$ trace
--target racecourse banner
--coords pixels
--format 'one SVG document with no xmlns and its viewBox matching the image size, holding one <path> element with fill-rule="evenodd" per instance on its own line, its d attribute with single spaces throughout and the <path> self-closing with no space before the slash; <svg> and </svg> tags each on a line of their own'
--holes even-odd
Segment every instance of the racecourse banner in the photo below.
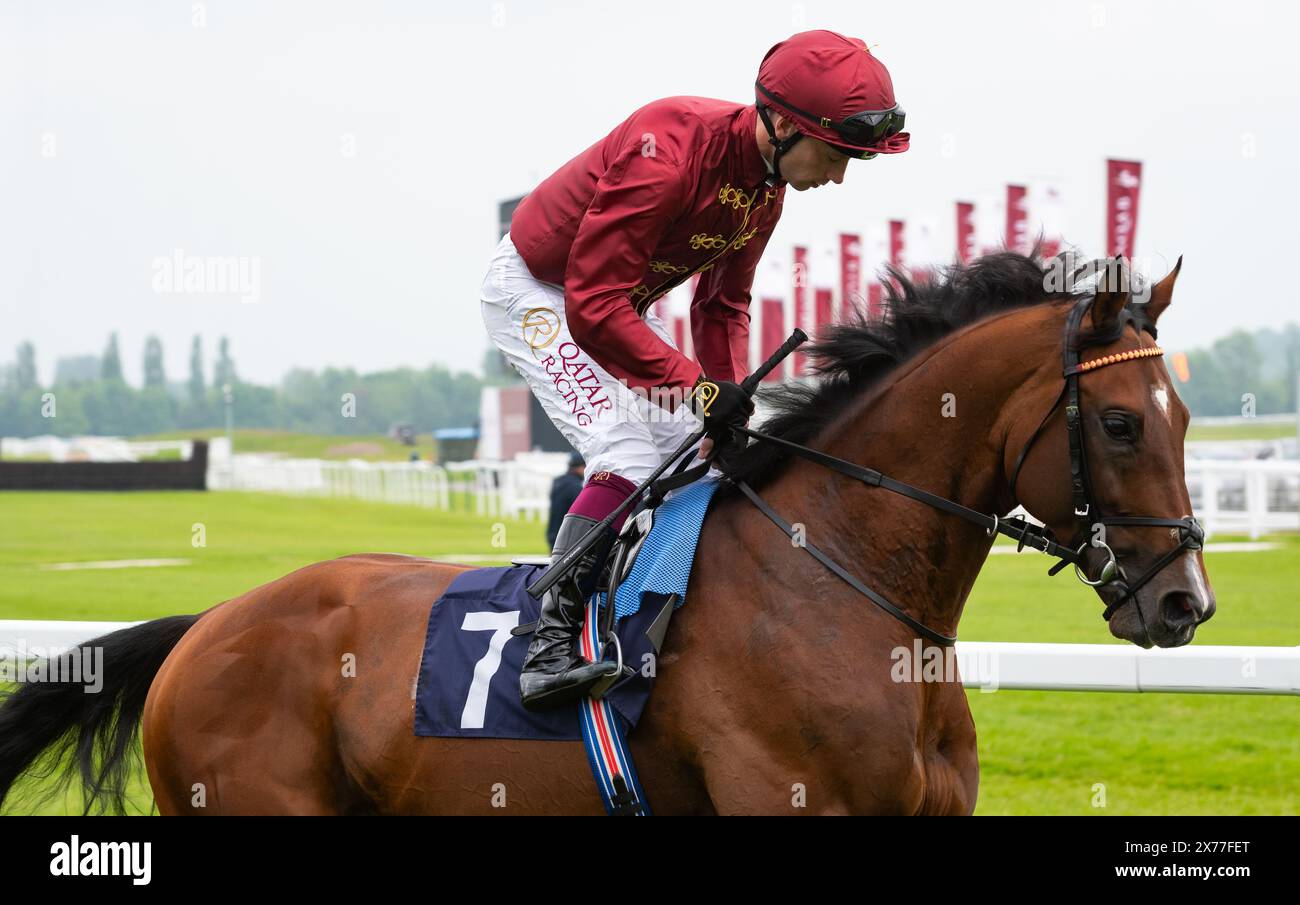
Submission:
<svg viewBox="0 0 1300 905">
<path fill-rule="evenodd" d="M 1060 189 L 1054 182 L 1041 183 L 1037 195 L 1036 213 L 1043 233 L 1041 252 L 1042 258 L 1052 258 L 1060 252 L 1064 230 L 1065 210 Z"/>
<path fill-rule="evenodd" d="M 779 349 L 786 337 L 784 322 L 784 306 L 781 298 L 762 298 L 761 303 L 761 359 L 766 361 Z M 765 376 L 762 382 L 779 382 L 785 377 L 785 364 L 783 360 Z"/>
<path fill-rule="evenodd" d="M 907 254 L 905 238 L 905 222 L 901 220 L 889 220 L 889 258 L 890 264 L 902 272 L 906 272 L 906 264 Z"/>
<path fill-rule="evenodd" d="M 1107 255 L 1112 256 L 1120 255 L 1132 258 L 1135 241 L 1142 170 L 1142 161 L 1107 159 Z"/>
<path fill-rule="evenodd" d="M 862 241 L 860 235 L 851 233 L 840 233 L 840 320 L 846 320 L 856 305 L 860 305 L 862 297 Z"/>
<path fill-rule="evenodd" d="M 883 302 L 883 288 L 881 283 L 877 281 L 873 281 L 868 288 L 868 309 L 871 319 L 876 320 L 880 315 Z"/>
<path fill-rule="evenodd" d="M 824 334 L 826 328 L 833 323 L 833 313 L 832 309 L 833 299 L 833 289 L 824 286 L 815 288 L 814 295 L 814 304 L 816 315 L 817 338 L 821 338 Z"/>
<path fill-rule="evenodd" d="M 1025 255 L 1030 247 L 1028 236 L 1029 227 L 1028 220 L 1028 197 L 1026 187 L 1022 185 L 1007 184 L 1005 242 L 1006 249 Z"/>
<path fill-rule="evenodd" d="M 889 220 L 889 262 L 899 273 L 908 274 L 907 264 L 908 254 L 906 243 L 906 235 L 905 220 Z M 878 288 L 871 306 L 873 317 L 879 317 L 883 314 L 882 310 L 884 303 L 883 294 Z M 891 281 L 897 287 L 896 281 Z"/>
<path fill-rule="evenodd" d="M 964 202 L 958 201 L 956 205 L 956 214 L 957 252 L 960 263 L 968 265 L 977 255 L 976 246 L 975 205 L 971 202 Z"/>
<path fill-rule="evenodd" d="M 810 335 L 814 333 L 816 324 L 810 307 L 809 278 L 809 261 L 808 248 L 804 246 L 794 246 L 793 251 L 792 284 L 792 294 L 794 305 L 794 326 L 803 329 Z M 805 372 L 806 357 L 802 351 L 796 351 L 794 358 L 794 373 L 797 377 Z"/>
</svg>

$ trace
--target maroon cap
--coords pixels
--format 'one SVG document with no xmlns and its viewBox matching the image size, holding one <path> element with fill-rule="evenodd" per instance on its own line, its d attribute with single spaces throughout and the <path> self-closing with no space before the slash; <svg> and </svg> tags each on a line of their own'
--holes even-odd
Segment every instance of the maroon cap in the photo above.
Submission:
<svg viewBox="0 0 1300 905">
<path fill-rule="evenodd" d="M 865 111 L 886 111 L 896 106 L 892 80 L 886 68 L 867 48 L 863 41 L 826 30 L 801 32 L 773 46 L 766 54 L 760 66 L 756 96 L 758 102 L 776 109 L 796 122 L 801 132 L 836 146 L 886 153 L 898 153 L 908 149 L 909 133 L 899 132 L 873 143 L 855 145 L 829 126 L 829 122 L 840 122 Z"/>
</svg>

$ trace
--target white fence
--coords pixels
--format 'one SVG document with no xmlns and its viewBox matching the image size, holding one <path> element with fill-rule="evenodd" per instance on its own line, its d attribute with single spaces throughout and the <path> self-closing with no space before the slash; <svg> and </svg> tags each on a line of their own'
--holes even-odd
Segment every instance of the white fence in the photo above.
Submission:
<svg viewBox="0 0 1300 905">
<path fill-rule="evenodd" d="M 992 642 L 957 642 L 955 660 L 965 687 L 984 691 L 1023 690 L 1202 693 L 1300 695 L 1300 647 L 1195 646 L 1166 650 L 1146 650 L 1130 645 L 1047 644 Z M 0 660 L 11 662 L 54 654 L 135 623 L 0 620 Z"/>
<path fill-rule="evenodd" d="M 85 436 L 65 438 L 48 435 L 29 438 L 4 437 L 0 442 L 0 453 L 6 458 L 37 458 L 57 462 L 80 461 L 107 462 L 133 462 L 167 451 L 177 451 L 179 459 L 189 459 L 192 453 L 192 442 L 188 440 L 162 441 L 129 441 L 123 438 L 107 436 Z"/>
<path fill-rule="evenodd" d="M 565 469 L 566 456 L 561 453 L 528 453 L 508 462 L 477 460 L 440 467 L 427 462 L 379 462 L 281 458 L 271 454 L 240 454 L 230 457 L 224 436 L 210 440 L 208 486 L 214 490 L 240 490 L 323 495 L 424 506 L 446 510 L 462 507 L 483 516 L 537 520 L 547 517 L 551 481 Z M 1244 534 L 1254 539 L 1273 532 L 1300 532 L 1300 461 L 1286 458 L 1210 458 L 1219 442 L 1188 445 L 1195 457 L 1185 460 L 1186 477 L 1193 508 L 1209 534 Z M 189 441 L 134 442 L 102 437 L 71 438 L 41 437 L 28 440 L 5 438 L 2 442 L 5 456 L 45 455 L 56 461 L 85 458 L 101 461 L 128 461 L 174 448 L 185 459 L 191 454 Z"/>
<path fill-rule="evenodd" d="M 245 454 L 213 462 L 209 471 L 209 488 L 216 490 L 243 490 L 314 494 L 418 505 L 444 509 L 464 507 L 484 516 L 533 519 L 546 518 L 552 480 L 564 470 L 565 455 L 534 453 L 509 462 L 473 460 L 443 468 L 427 462 L 382 462 L 281 459 L 266 455 Z M 1269 533 L 1300 530 L 1300 462 L 1292 460 L 1236 460 L 1191 459 L 1186 462 L 1186 476 L 1193 509 L 1209 534 L 1245 534 L 1253 539 Z"/>
<path fill-rule="evenodd" d="M 313 459 L 285 459 L 267 454 L 241 454 L 211 463 L 208 474 L 208 487 L 213 490 L 264 491 L 342 497 L 431 507 L 446 510 L 464 507 L 482 516 L 539 520 L 549 514 L 551 483 L 565 468 L 566 454 L 532 453 L 510 462 L 468 461 L 441 467 L 425 461 L 399 462 L 336 461 Z"/>
<path fill-rule="evenodd" d="M 1196 459 L 1186 461 L 1186 476 L 1193 509 L 1208 533 L 1247 534 L 1253 539 L 1265 534 L 1281 531 L 1300 531 L 1300 462 L 1293 460 L 1224 460 Z"/>
</svg>

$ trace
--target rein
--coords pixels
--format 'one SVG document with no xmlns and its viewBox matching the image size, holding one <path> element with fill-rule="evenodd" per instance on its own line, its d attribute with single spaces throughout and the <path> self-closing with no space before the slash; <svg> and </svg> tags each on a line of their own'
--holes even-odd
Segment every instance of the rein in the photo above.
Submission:
<svg viewBox="0 0 1300 905">
<path fill-rule="evenodd" d="M 1109 557 L 1097 580 L 1090 580 L 1083 571 L 1086 542 L 1065 547 L 1052 538 L 1050 529 L 1029 524 L 1022 515 L 1010 518 L 988 515 L 871 469 L 788 440 L 744 427 L 737 431 L 757 441 L 777 444 L 804 458 L 870 486 L 884 488 L 975 524 L 991 537 L 999 533 L 1017 541 L 1017 553 L 1027 547 L 1060 559 L 1047 573 L 1053 576 L 1072 563 L 1079 580 L 1093 588 L 1117 582 L 1126 589 L 1121 597 L 1106 607 L 1103 618 L 1108 621 L 1116 610 L 1135 595 L 1138 590 L 1185 551 L 1201 549 L 1205 533 L 1193 517 L 1174 519 L 1150 517 L 1093 517 L 1093 524 L 1130 527 L 1176 527 L 1181 542 L 1162 556 L 1132 584 L 1127 583 L 1113 551 L 1104 541 L 1092 540 L 1093 545 L 1104 548 Z M 1078 301 L 1067 319 L 1062 353 L 1064 386 L 1053 404 L 1019 454 L 1009 481 L 1013 500 L 1016 481 L 1029 451 L 1064 398 L 1070 455 L 1070 472 L 1075 515 L 1084 518 L 1097 513 L 1084 451 L 1078 382 L 1080 375 L 1111 365 L 1164 354 L 1159 347 L 1140 348 L 1080 363 L 1077 338 L 1080 325 L 1093 297 Z M 952 646 L 957 639 L 923 625 L 847 571 L 824 552 L 806 540 L 798 544 L 831 571 L 891 615 L 937 645 Z M 737 488 L 793 541 L 797 533 L 745 481 L 735 481 Z M 1126 306 L 1118 330 L 1132 323 L 1155 338 L 1155 329 L 1142 312 Z"/>
</svg>

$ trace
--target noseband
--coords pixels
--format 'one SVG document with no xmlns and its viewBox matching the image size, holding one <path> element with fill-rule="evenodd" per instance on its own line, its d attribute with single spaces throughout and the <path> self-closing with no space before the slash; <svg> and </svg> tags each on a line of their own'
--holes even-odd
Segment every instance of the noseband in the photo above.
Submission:
<svg viewBox="0 0 1300 905">
<path fill-rule="evenodd" d="M 1116 610 L 1134 596 L 1136 592 L 1185 551 L 1202 549 L 1204 530 L 1193 517 L 1174 519 L 1149 517 L 1103 516 L 1095 501 L 1085 450 L 1079 394 L 1079 378 L 1084 374 L 1115 364 L 1164 355 L 1159 347 L 1141 348 L 1081 362 L 1078 336 L 1082 320 L 1093 300 L 1090 296 L 1077 303 L 1067 318 L 1063 342 L 1063 374 L 1065 382 L 1060 393 L 1019 454 L 1009 482 L 1011 495 L 1014 500 L 1017 479 L 1029 451 L 1064 398 L 1070 462 L 1070 476 L 1075 516 L 1089 520 L 1092 525 L 1127 527 L 1167 527 L 1177 529 L 1179 544 L 1167 552 L 1134 582 L 1128 583 L 1112 549 L 1102 540 L 1092 540 L 1092 544 L 1105 550 L 1108 558 L 1096 580 L 1090 580 L 1082 570 L 1082 555 L 1090 541 L 1084 541 L 1076 547 L 1075 573 L 1083 583 L 1096 588 L 1118 582 L 1124 590 L 1123 594 L 1106 607 L 1102 617 L 1108 621 Z M 1156 327 L 1146 316 L 1145 309 L 1130 305 L 1122 309 L 1116 328 L 1116 337 L 1131 323 L 1140 335 L 1144 331 L 1156 339 Z M 1087 529 L 1082 527 L 1074 539 L 1078 542 Z"/>
<path fill-rule="evenodd" d="M 1078 339 L 1081 320 L 1095 298 L 1091 295 L 1078 301 L 1067 319 L 1063 342 L 1064 387 L 1020 453 L 1009 482 L 1014 501 L 1016 481 L 1027 454 L 1064 399 L 1075 515 L 1106 526 L 1176 528 L 1181 541 L 1133 583 L 1128 583 L 1112 549 L 1103 542 L 1093 542 L 1107 551 L 1108 559 L 1096 581 L 1086 577 L 1083 552 L 1088 545 L 1082 528 L 1069 547 L 1056 542 L 1048 528 L 1031 524 L 1022 516 L 1007 518 L 982 513 L 876 471 L 782 438 L 744 427 L 735 430 L 757 441 L 776 444 L 799 456 L 832 469 L 869 486 L 880 487 L 921 502 L 982 527 L 990 538 L 1000 533 L 1017 541 L 1017 551 L 1027 547 L 1060 559 L 1048 572 L 1053 576 L 1070 564 L 1081 581 L 1095 588 L 1118 582 L 1124 589 L 1123 595 L 1106 607 L 1103 617 L 1108 621 L 1116 610 L 1184 551 L 1201 549 L 1204 538 L 1202 527 L 1191 516 L 1181 519 L 1118 516 L 1101 518 L 1094 499 L 1084 449 L 1079 394 L 1079 376 L 1102 367 L 1164 354 L 1158 347 L 1138 349 L 1083 362 L 1079 358 Z M 783 530 L 786 535 L 835 574 L 895 618 L 934 643 L 949 647 L 957 641 L 920 623 L 851 574 L 782 519 L 746 482 L 736 479 L 735 484 L 766 517 Z M 658 481 L 650 496 L 660 502 L 667 491 L 702 476 L 710 462 Z M 1146 318 L 1145 310 L 1126 305 L 1114 332 L 1117 339 L 1129 323 L 1155 337 L 1155 325 Z"/>
</svg>

